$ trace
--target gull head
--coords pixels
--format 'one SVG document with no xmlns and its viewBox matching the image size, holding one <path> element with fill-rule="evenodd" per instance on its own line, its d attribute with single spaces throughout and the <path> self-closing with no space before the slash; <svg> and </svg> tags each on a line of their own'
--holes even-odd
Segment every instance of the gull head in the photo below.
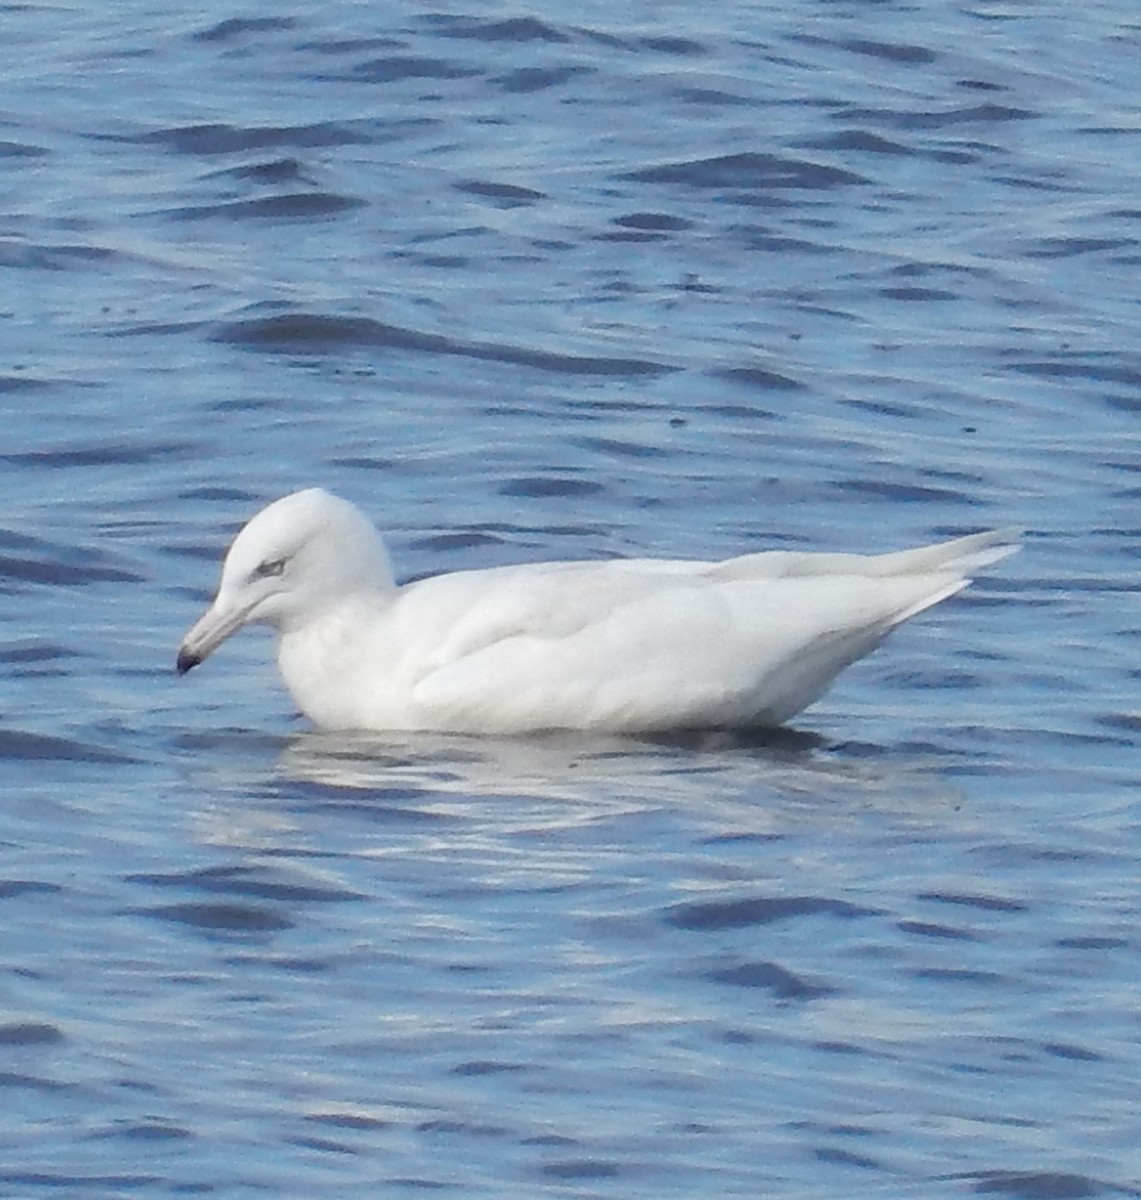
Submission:
<svg viewBox="0 0 1141 1200">
<path fill-rule="evenodd" d="M 261 622 L 285 631 L 305 623 L 329 605 L 355 593 L 387 590 L 393 586 L 387 555 L 374 528 L 354 505 L 321 489 L 312 488 L 287 495 L 258 512 L 238 534 L 224 559 L 218 591 L 212 604 L 187 633 L 179 649 L 176 666 L 182 675 L 205 660 L 226 638 L 246 624 Z"/>
</svg>

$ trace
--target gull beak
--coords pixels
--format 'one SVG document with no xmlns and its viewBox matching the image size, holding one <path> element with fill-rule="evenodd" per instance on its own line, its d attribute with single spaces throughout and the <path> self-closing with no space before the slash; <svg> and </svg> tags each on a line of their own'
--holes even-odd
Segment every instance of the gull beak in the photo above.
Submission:
<svg viewBox="0 0 1141 1200">
<path fill-rule="evenodd" d="M 250 610 L 224 607 L 217 598 L 214 603 L 187 632 L 179 649 L 176 661 L 176 669 L 179 675 L 183 675 L 206 659 L 221 643 L 245 623 Z"/>
</svg>

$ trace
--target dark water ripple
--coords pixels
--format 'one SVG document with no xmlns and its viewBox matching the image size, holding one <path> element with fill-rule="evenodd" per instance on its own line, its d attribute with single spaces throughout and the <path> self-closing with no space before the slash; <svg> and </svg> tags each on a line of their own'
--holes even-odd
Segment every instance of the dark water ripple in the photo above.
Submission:
<svg viewBox="0 0 1141 1200">
<path fill-rule="evenodd" d="M 433 354 L 445 354 L 489 360 L 566 374 L 634 376 L 660 374 L 672 369 L 662 364 L 635 360 L 581 357 L 508 346 L 469 344 L 444 336 L 391 326 L 367 318 L 327 317 L 314 314 L 294 313 L 235 322 L 222 327 L 214 334 L 218 340 L 246 346 L 292 352 L 300 350 L 328 352 L 342 346 L 379 347 Z"/>
<path fill-rule="evenodd" d="M 1136 280 L 1141 234 L 1135 128 L 1136 14 L 1121 0 L 1094 8 L 828 6 L 447 11 L 341 5 L 262 12 L 9 8 L 4 15 L 0 344 L 0 966 L 0 1191 L 23 1197 L 201 1194 L 704 1197 L 708 1195 L 1106 1197 L 1141 1194 L 1136 1131 L 1138 546 Z M 175 684 L 172 649 L 213 585 L 219 548 L 266 498 L 318 482 L 358 499 L 388 530 L 400 576 L 546 557 L 727 554 L 746 547 L 886 548 L 1000 523 L 1027 527 L 1028 550 L 870 660 L 783 738 L 496 744 L 313 736 L 291 714 L 256 635 L 227 646 L 202 676 Z"/>
<path fill-rule="evenodd" d="M 0 759 L 10 763 L 17 762 L 72 761 L 86 763 L 125 763 L 131 760 L 128 756 L 71 738 L 57 737 L 25 731 L 6 729 L 0 731 Z"/>
</svg>

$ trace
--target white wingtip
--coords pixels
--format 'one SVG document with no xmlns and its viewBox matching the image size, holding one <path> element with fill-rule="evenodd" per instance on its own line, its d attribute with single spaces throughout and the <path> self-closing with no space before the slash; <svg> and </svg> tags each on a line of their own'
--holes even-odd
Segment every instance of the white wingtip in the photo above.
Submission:
<svg viewBox="0 0 1141 1200">
<path fill-rule="evenodd" d="M 877 556 L 874 560 L 876 574 L 888 575 L 907 574 L 948 573 L 967 580 L 977 571 L 1005 559 L 1019 550 L 1021 531 L 1013 527 L 981 532 L 927 546 Z"/>
</svg>

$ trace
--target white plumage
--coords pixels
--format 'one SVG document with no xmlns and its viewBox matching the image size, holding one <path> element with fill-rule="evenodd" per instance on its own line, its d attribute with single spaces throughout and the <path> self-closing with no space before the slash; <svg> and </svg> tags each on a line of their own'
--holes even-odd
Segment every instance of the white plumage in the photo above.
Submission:
<svg viewBox="0 0 1141 1200">
<path fill-rule="evenodd" d="M 1010 531 L 985 532 L 926 547 L 878 556 L 769 552 L 710 562 L 650 559 L 548 563 L 456 572 L 397 587 L 380 538 L 358 508 L 318 488 L 283 497 L 257 514 L 238 535 L 226 557 L 215 602 L 187 634 L 177 657 L 180 674 L 190 670 L 242 625 L 260 620 L 278 628 L 280 672 L 300 709 L 317 725 L 326 729 L 429 730 L 485 734 L 516 734 L 553 728 L 635 733 L 691 728 L 777 726 L 818 698 L 842 669 L 873 649 L 897 625 L 966 587 L 971 573 L 1017 550 Z"/>
</svg>

